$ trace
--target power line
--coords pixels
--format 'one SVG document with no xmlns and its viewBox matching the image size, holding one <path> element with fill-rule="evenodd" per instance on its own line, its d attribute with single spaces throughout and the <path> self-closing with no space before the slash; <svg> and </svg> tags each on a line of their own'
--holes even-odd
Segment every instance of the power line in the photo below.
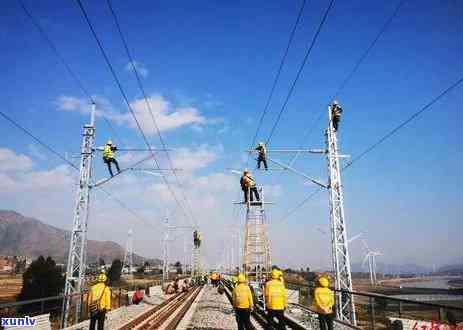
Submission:
<svg viewBox="0 0 463 330">
<path fill-rule="evenodd" d="M 353 68 L 343 81 L 334 95 L 333 99 L 336 99 L 343 90 L 347 84 L 351 79 L 367 56 L 387 29 L 389 25 L 390 25 L 392 21 L 397 15 L 399 11 L 402 6 L 407 0 L 401 0 L 398 4 L 395 9 L 391 15 L 386 21 L 376 36 L 356 63 Z"/>
<path fill-rule="evenodd" d="M 333 100 L 337 98 L 341 93 L 357 71 L 366 58 L 390 25 L 395 17 L 396 17 L 400 9 L 407 0 L 400 0 L 392 14 L 388 18 L 376 35 L 375 37 L 356 62 L 352 69 L 346 76 L 331 99 Z M 304 141 L 306 137 L 309 137 L 314 130 L 318 125 L 322 118 L 324 113 L 324 109 L 321 109 L 319 115 L 304 135 L 302 140 Z M 297 156 L 296 155 L 291 159 L 290 164 L 294 161 Z M 305 143 L 301 142 L 301 147 Z"/>
<path fill-rule="evenodd" d="M 280 62 L 278 70 L 273 82 L 269 95 L 267 99 L 261 116 L 254 136 L 252 142 L 251 148 L 255 145 L 258 134 L 261 127 L 269 106 L 272 98 L 279 79 L 287 57 L 291 45 L 296 31 L 303 13 L 304 8 L 307 0 L 303 0 L 297 16 L 296 22 L 295 23 L 290 34 L 284 54 Z M 249 160 L 249 153 L 246 164 L 248 164 Z"/>
<path fill-rule="evenodd" d="M 130 112 L 145 143 L 148 147 L 148 149 L 152 149 L 150 144 L 134 112 L 126 94 L 123 89 L 120 81 L 110 61 L 96 32 L 82 3 L 81 0 L 76 0 L 80 9 L 91 32 L 105 61 L 120 92 L 124 100 L 127 105 Z M 188 218 L 184 208 L 176 196 L 175 193 L 164 175 L 160 174 L 169 191 L 175 201 L 182 211 L 185 217 Z M 157 160 L 154 156 L 154 152 L 151 150 L 156 167 L 160 170 L 160 166 Z"/>
<path fill-rule="evenodd" d="M 61 54 L 56 46 L 34 16 L 33 16 L 31 11 L 27 8 L 22 0 L 18 0 L 21 7 L 26 15 L 31 21 L 34 26 L 53 52 L 58 59 L 65 68 L 69 75 L 74 81 L 81 91 L 90 101 L 92 103 L 96 104 L 96 101 L 85 87 L 82 81 L 72 69 Z M 108 119 L 103 113 L 102 115 L 103 119 L 108 126 L 112 133 L 113 133 L 117 140 L 122 141 L 115 130 L 113 126 Z"/>
<path fill-rule="evenodd" d="M 385 141 L 394 135 L 398 131 L 420 116 L 423 113 L 428 110 L 438 101 L 444 96 L 451 91 L 460 85 L 463 81 L 463 77 L 459 79 L 443 91 L 424 106 L 404 121 L 398 125 L 385 135 L 376 142 L 366 149 L 361 153 L 352 159 L 352 161 L 343 168 L 343 170 L 348 168 L 361 159 L 367 154 L 372 151 Z"/>
<path fill-rule="evenodd" d="M 334 0 L 331 0 L 326 10 L 313 38 L 309 47 L 300 66 L 295 78 L 291 86 L 274 124 L 267 139 L 266 144 L 269 145 L 271 139 L 278 125 L 282 115 L 285 110 L 291 96 L 301 75 L 310 54 L 317 40 L 323 26 L 334 3 Z"/>
<path fill-rule="evenodd" d="M 0 110 L 0 115 L 9 122 L 15 127 L 33 139 L 37 143 L 66 163 L 75 170 L 79 171 L 78 167 L 67 159 L 59 152 L 36 136 L 29 130 L 24 127 L 13 119 Z M 137 218 L 145 222 L 136 212 L 131 209 L 124 203 L 119 199 L 113 195 L 108 191 L 100 187 L 98 188 L 118 203 L 122 207 Z"/>
<path fill-rule="evenodd" d="M 423 113 L 428 110 L 430 110 L 433 105 L 448 93 L 460 85 L 463 81 L 463 76 L 444 90 L 416 112 L 409 117 L 394 128 L 366 149 L 357 156 L 353 158 L 351 162 L 346 165 L 342 168 L 342 172 L 352 167 L 353 164 L 357 162 L 380 145 L 385 141 L 391 137 L 401 129 L 417 118 Z M 292 214 L 298 210 L 322 190 L 323 189 L 319 189 L 312 193 L 305 199 L 295 207 L 288 212 L 285 216 L 283 216 L 279 222 L 282 222 L 288 218 Z"/>
<path fill-rule="evenodd" d="M 13 119 L 0 110 L 0 115 L 14 126 L 23 132 L 34 140 L 43 147 L 56 156 L 62 160 L 74 169 L 79 170 L 78 167 L 71 162 L 67 159 L 61 154 L 47 144 L 45 143 L 33 134 L 27 129 L 18 123 Z"/>
<path fill-rule="evenodd" d="M 132 55 L 129 49 L 128 44 L 124 35 L 120 24 L 118 18 L 112 5 L 110 0 L 107 1 L 108 6 L 113 17 L 121 40 L 124 46 L 126 54 L 129 60 L 132 65 L 132 71 L 134 72 L 137 82 L 138 86 L 141 91 L 152 120 L 154 126 L 160 141 L 164 149 L 166 149 L 166 155 L 171 169 L 174 170 L 174 165 L 169 154 L 168 149 L 159 127 L 155 118 L 154 113 L 148 98 L 146 91 L 144 87 L 134 60 Z M 176 172 L 172 171 L 177 182 L 181 189 L 181 192 L 186 205 L 195 223 L 198 224 L 185 193 L 184 191 L 185 189 L 183 185 L 180 181 Z"/>
</svg>

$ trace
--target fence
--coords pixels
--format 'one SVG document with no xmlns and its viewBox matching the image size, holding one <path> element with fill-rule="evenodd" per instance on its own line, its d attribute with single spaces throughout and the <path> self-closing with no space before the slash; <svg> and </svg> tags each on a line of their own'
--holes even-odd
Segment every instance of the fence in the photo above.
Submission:
<svg viewBox="0 0 463 330">
<path fill-rule="evenodd" d="M 7 317 L 35 316 L 43 314 L 50 314 L 50 319 L 53 329 L 59 329 L 62 316 L 62 309 L 63 295 L 58 295 L 58 296 L 15 302 L 4 303 L 0 304 L 0 318 Z M 144 288 L 146 293 L 149 293 L 148 287 L 160 285 L 159 279 L 151 282 L 143 284 L 130 285 L 118 288 L 111 288 L 111 300 L 112 310 L 129 304 L 128 292 L 138 289 L 140 287 Z M 76 294 L 72 295 L 70 310 L 70 318 L 68 324 L 71 325 L 78 323 L 75 319 L 75 309 L 78 301 L 80 300 L 81 314 L 80 322 L 88 319 L 88 313 L 86 301 L 88 292 L 86 291 L 80 294 Z"/>
<path fill-rule="evenodd" d="M 442 304 L 431 302 L 418 301 L 390 296 L 364 292 L 349 291 L 341 290 L 341 294 L 352 296 L 354 300 L 357 319 L 357 328 L 366 329 L 390 329 L 395 320 L 400 321 L 404 330 L 437 330 L 450 329 L 457 326 L 463 330 L 463 296 L 450 295 L 446 296 L 440 295 L 440 299 L 444 299 L 448 298 L 449 304 Z M 290 283 L 287 287 L 299 291 L 299 304 L 292 304 L 296 307 L 303 309 L 306 313 L 306 318 L 310 321 L 316 320 L 316 313 L 311 307 L 313 303 L 313 291 L 314 287 L 297 285 Z M 338 320 L 335 322 L 336 328 L 353 327 Z"/>
</svg>

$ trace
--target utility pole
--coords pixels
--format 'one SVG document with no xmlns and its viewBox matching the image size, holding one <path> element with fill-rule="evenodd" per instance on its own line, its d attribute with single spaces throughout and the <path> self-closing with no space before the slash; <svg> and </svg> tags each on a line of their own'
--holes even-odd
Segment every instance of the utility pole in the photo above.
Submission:
<svg viewBox="0 0 463 330">
<path fill-rule="evenodd" d="M 66 327 L 68 324 L 71 304 L 73 299 L 73 295 L 80 294 L 83 288 L 86 264 L 87 224 L 89 216 L 90 188 L 90 183 L 92 171 L 92 167 L 93 151 L 95 143 L 95 109 L 96 105 L 92 103 L 90 124 L 84 125 L 83 134 L 83 140 L 81 150 L 81 155 L 79 183 L 76 204 L 74 213 L 73 226 L 70 239 L 70 245 L 67 262 L 67 268 L 65 282 L 64 296 L 62 308 L 62 327 Z M 80 321 L 81 307 L 81 300 L 79 296 L 76 300 L 75 315 L 75 322 Z"/>
<path fill-rule="evenodd" d="M 168 281 L 169 269 L 169 235 L 170 230 L 168 217 L 166 217 L 164 222 L 165 224 L 165 229 L 163 241 L 162 243 L 163 247 L 163 264 L 162 277 L 162 281 L 161 288 L 164 288 L 165 283 Z"/>
<path fill-rule="evenodd" d="M 339 159 L 336 131 L 333 124 L 334 116 L 342 111 L 337 102 L 333 102 L 328 108 L 329 123 L 325 134 L 326 140 L 327 157 L 329 178 L 329 199 L 331 230 L 332 256 L 333 268 L 335 272 L 335 288 L 338 290 L 344 290 L 344 292 L 337 292 L 336 307 L 337 317 L 339 320 L 348 322 L 353 325 L 356 325 L 356 317 L 353 296 L 346 291 L 352 292 L 352 285 L 351 270 L 344 210 L 343 203 L 343 197 Z"/>
<path fill-rule="evenodd" d="M 124 259 L 123 263 L 123 267 L 127 267 L 129 275 L 130 274 L 132 274 L 133 268 L 133 233 L 132 229 L 129 229 L 128 234 Z"/>
</svg>

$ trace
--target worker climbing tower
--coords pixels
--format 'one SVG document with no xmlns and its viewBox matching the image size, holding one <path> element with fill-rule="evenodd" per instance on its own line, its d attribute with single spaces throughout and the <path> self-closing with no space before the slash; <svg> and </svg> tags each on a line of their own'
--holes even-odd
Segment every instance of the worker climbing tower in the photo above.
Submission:
<svg viewBox="0 0 463 330">
<path fill-rule="evenodd" d="M 329 199 L 331 228 L 332 256 L 333 268 L 335 272 L 335 289 L 340 290 L 336 294 L 336 310 L 338 319 L 356 325 L 356 317 L 353 296 L 346 292 L 342 292 L 341 290 L 352 292 L 352 283 L 350 261 L 347 238 L 346 226 L 343 203 L 343 196 L 341 180 L 340 158 L 342 157 L 338 152 L 337 138 L 336 134 L 342 110 L 335 100 L 328 108 L 329 120 L 329 124 L 325 134 L 326 135 L 328 171 L 329 175 Z"/>
<path fill-rule="evenodd" d="M 123 263 L 123 267 L 126 268 L 129 274 L 132 274 L 133 268 L 133 233 L 132 229 L 129 229 L 128 233 L 128 237 L 127 239 L 125 253 Z"/>
<path fill-rule="evenodd" d="M 87 225 L 89 214 L 89 210 L 91 170 L 95 140 L 95 105 L 93 102 L 92 107 L 90 124 L 84 125 L 82 146 L 81 151 L 80 173 L 76 204 L 74 213 L 73 226 L 70 239 L 70 246 L 68 254 L 64 296 L 62 308 L 62 327 L 66 327 L 69 319 L 71 306 L 73 295 L 81 293 L 84 285 L 84 279 L 86 264 Z M 75 307 L 75 320 L 77 323 L 80 319 L 81 307 L 81 301 L 80 297 L 74 297 L 76 302 Z"/>
<path fill-rule="evenodd" d="M 197 229 L 195 229 L 193 233 L 193 240 L 194 242 L 192 252 L 192 279 L 196 279 L 201 276 L 202 272 L 201 267 L 201 246 L 202 240 L 201 235 Z"/>
<path fill-rule="evenodd" d="M 256 282 L 259 286 L 265 284 L 265 278 L 269 278 L 268 276 L 271 270 L 271 262 L 270 247 L 267 232 L 267 226 L 266 222 L 265 209 L 264 205 L 269 203 L 264 202 L 264 193 L 262 187 L 260 190 L 261 201 L 258 201 L 245 203 L 246 207 L 246 219 L 244 253 L 244 270 L 250 282 Z"/>
</svg>

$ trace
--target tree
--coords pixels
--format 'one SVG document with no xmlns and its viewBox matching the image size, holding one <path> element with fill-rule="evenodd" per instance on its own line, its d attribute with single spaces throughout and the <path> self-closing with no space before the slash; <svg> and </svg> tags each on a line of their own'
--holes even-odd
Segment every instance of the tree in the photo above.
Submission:
<svg viewBox="0 0 463 330">
<path fill-rule="evenodd" d="M 144 274 L 145 270 L 145 266 L 143 265 L 139 267 L 138 267 L 136 271 L 137 274 Z"/>
<path fill-rule="evenodd" d="M 177 273 L 178 274 L 182 274 L 182 263 L 181 265 L 180 261 L 177 261 L 174 265 L 175 269 L 176 267 Z"/>
<path fill-rule="evenodd" d="M 120 259 L 114 259 L 109 270 L 108 271 L 107 276 L 109 281 L 109 285 L 113 285 L 113 284 L 118 282 L 119 281 L 121 276 L 121 272 L 123 267 L 122 263 Z"/>
<path fill-rule="evenodd" d="M 150 267 L 150 263 L 147 261 L 145 261 L 144 266 L 145 268 L 149 268 Z"/>
<path fill-rule="evenodd" d="M 56 296 L 62 292 L 64 287 L 64 280 L 61 267 L 56 266 L 55 261 L 49 256 L 46 260 L 43 256 L 39 256 L 39 258 L 32 262 L 30 266 L 26 270 L 23 275 L 23 286 L 17 300 L 20 301 Z M 22 311 L 25 312 L 33 311 L 40 307 L 40 303 L 35 304 L 30 304 L 22 306 Z M 53 301 L 45 302 L 45 306 L 48 308 L 54 307 L 60 304 L 60 300 L 55 300 Z"/>
</svg>

